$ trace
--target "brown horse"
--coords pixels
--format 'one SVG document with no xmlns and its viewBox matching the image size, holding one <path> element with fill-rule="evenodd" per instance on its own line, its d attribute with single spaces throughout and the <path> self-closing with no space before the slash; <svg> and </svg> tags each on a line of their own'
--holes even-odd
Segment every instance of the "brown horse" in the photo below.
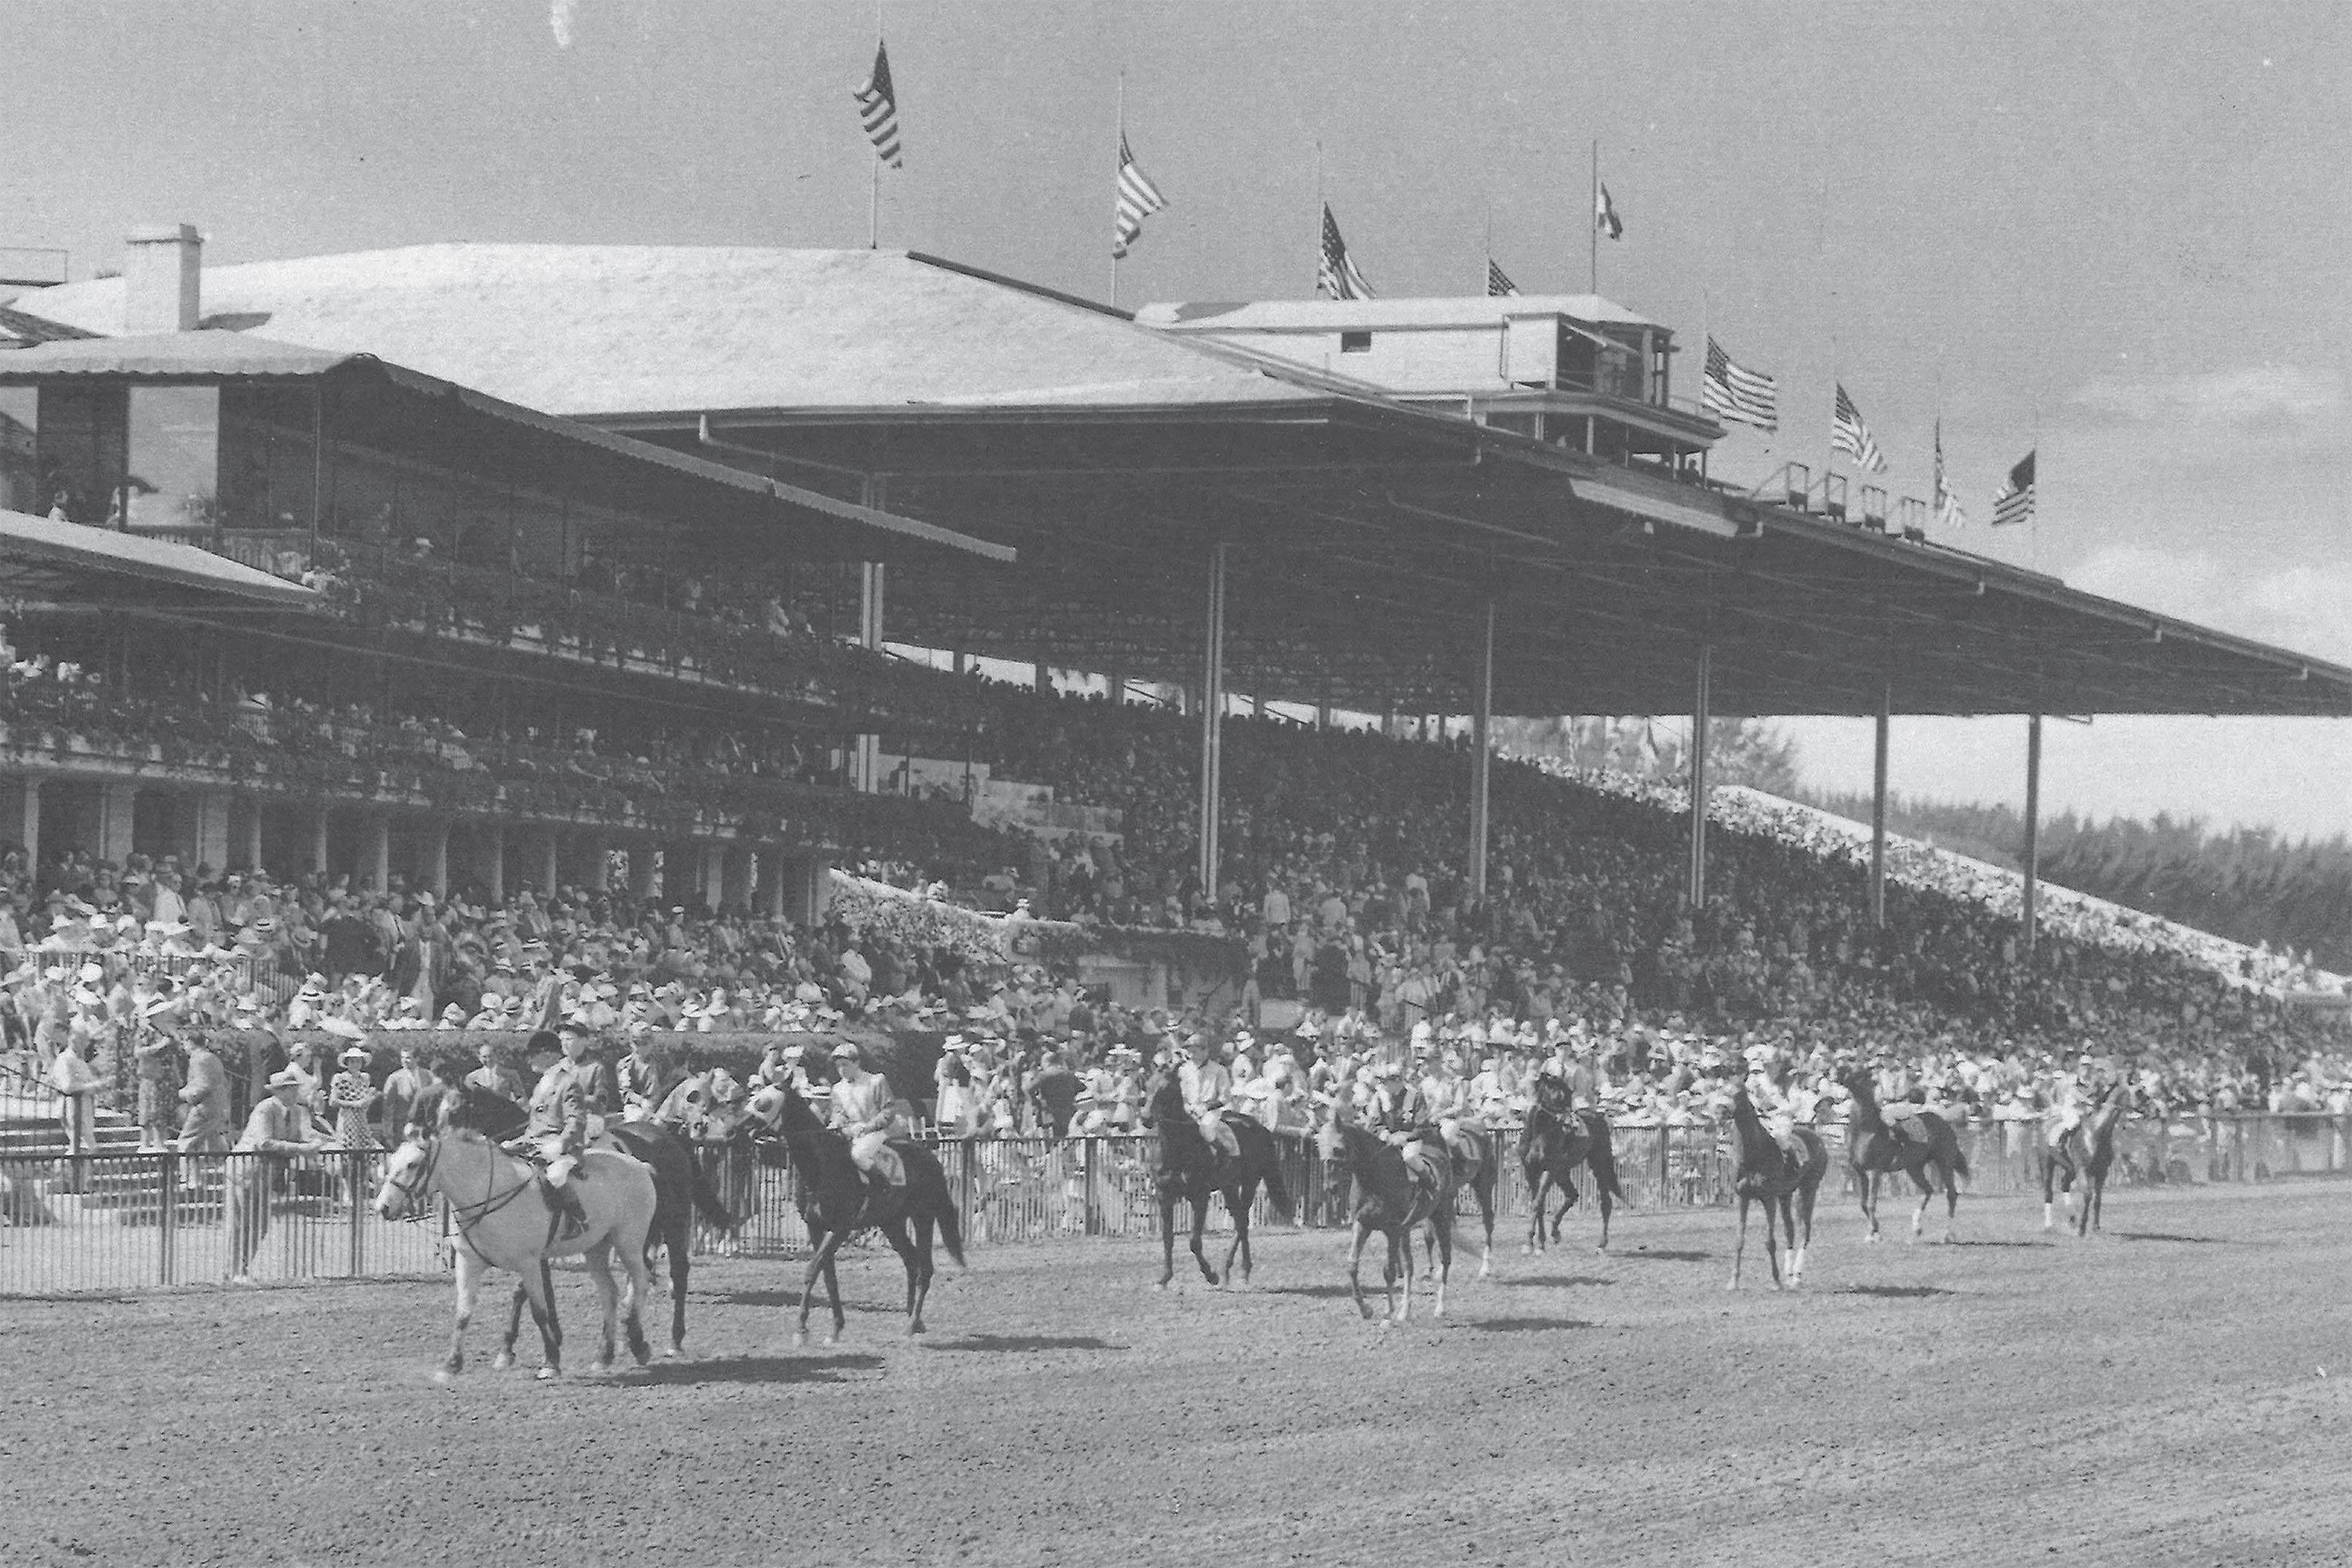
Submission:
<svg viewBox="0 0 2352 1568">
<path fill-rule="evenodd" d="M 1880 1240 L 1876 1209 L 1876 1178 L 1900 1171 L 1908 1174 L 1920 1189 L 1921 1200 L 1914 1217 L 1913 1240 L 1923 1233 L 1924 1216 L 1939 1184 L 1948 1205 L 1947 1243 L 1954 1240 L 1958 1178 L 1970 1175 L 1969 1163 L 1951 1126 L 1938 1114 L 1925 1110 L 1900 1116 L 1891 1124 L 1879 1109 L 1870 1071 L 1855 1067 L 1836 1079 L 1853 1099 L 1847 1156 L 1869 1228 L 1865 1242 Z"/>
<path fill-rule="evenodd" d="M 1522 1253 L 1542 1253 L 1546 1245 L 1545 1206 L 1549 1191 L 1557 1189 L 1562 1200 L 1549 1225 L 1549 1240 L 1559 1241 L 1560 1223 L 1579 1197 L 1573 1182 L 1580 1168 L 1591 1172 L 1601 1216 L 1598 1250 L 1606 1251 L 1613 1203 L 1630 1203 L 1618 1177 L 1609 1121 L 1599 1110 L 1576 1110 L 1566 1081 L 1549 1075 L 1537 1078 L 1532 1103 L 1520 1138 L 1520 1160 L 1531 1194 L 1530 1230 Z"/>
<path fill-rule="evenodd" d="M 2115 1158 L 2115 1139 L 2118 1122 L 2128 1108 L 2129 1098 L 2112 1083 L 2099 1093 L 2081 1122 L 2053 1141 L 2045 1135 L 2037 1152 L 2044 1199 L 2043 1231 L 2054 1230 L 2054 1201 L 2057 1191 L 2063 1191 L 2071 1225 L 2080 1237 L 2099 1227 L 2105 1184 Z M 2086 1180 L 2087 1189 L 2078 1215 L 2073 1188 L 2078 1174 Z"/>
<path fill-rule="evenodd" d="M 1360 1289 L 1360 1257 L 1370 1234 L 1379 1230 L 1389 1242 L 1385 1271 L 1387 1311 L 1384 1328 L 1409 1321 L 1412 1293 L 1412 1237 L 1417 1227 L 1430 1226 L 1439 1252 L 1433 1314 L 1442 1317 L 1450 1274 L 1456 1184 L 1449 1154 L 1433 1141 L 1428 1175 L 1417 1177 L 1399 1152 L 1379 1134 L 1357 1124 L 1352 1106 L 1344 1100 L 1334 1106 L 1334 1119 L 1319 1134 L 1319 1148 L 1326 1162 L 1344 1163 L 1349 1174 L 1349 1215 L 1355 1231 L 1348 1259 L 1350 1289 L 1360 1314 L 1368 1320 L 1373 1316 Z M 1396 1296 L 1400 1279 L 1404 1288 L 1401 1309 Z"/>
<path fill-rule="evenodd" d="M 893 1140 L 891 1145 L 906 1167 L 903 1187 L 871 1180 L 852 1160 L 848 1137 L 825 1126 L 792 1087 L 769 1085 L 753 1095 L 750 1108 L 755 1121 L 782 1141 L 794 1179 L 797 1203 L 813 1247 L 803 1283 L 794 1343 L 804 1345 L 815 1284 L 824 1279 L 834 1323 L 826 1343 L 836 1342 L 845 1327 L 835 1268 L 835 1254 L 847 1238 L 867 1229 L 879 1229 L 906 1267 L 908 1334 L 926 1332 L 923 1310 L 934 1272 L 931 1259 L 934 1225 L 944 1246 L 959 1266 L 964 1265 L 961 1214 L 940 1165 L 929 1150 L 918 1142 Z"/>
<path fill-rule="evenodd" d="M 1729 1290 L 1739 1288 L 1751 1203 L 1762 1201 L 1766 1211 L 1765 1243 L 1775 1289 L 1782 1288 L 1781 1273 L 1775 1246 L 1773 1220 L 1777 1209 L 1790 1255 L 1788 1285 L 1801 1285 L 1818 1190 L 1831 1162 L 1824 1143 L 1811 1128 L 1799 1126 L 1784 1138 L 1776 1138 L 1764 1125 L 1744 1084 L 1734 1095 L 1731 1107 L 1737 1143 L 1737 1161 L 1733 1186 L 1738 1199 L 1740 1231 Z"/>
<path fill-rule="evenodd" d="M 1262 1183 L 1277 1220 L 1288 1225 L 1295 1218 L 1273 1133 L 1261 1123 L 1239 1113 L 1228 1114 L 1224 1123 L 1234 1134 L 1241 1154 L 1232 1157 L 1211 1144 L 1183 1104 L 1181 1089 L 1173 1073 L 1162 1068 L 1147 1083 L 1141 1114 L 1143 1124 L 1157 1132 L 1152 1174 L 1161 1218 L 1163 1272 L 1160 1284 L 1164 1289 L 1172 1280 L 1176 1207 L 1184 1203 L 1192 1209 L 1191 1248 L 1205 1282 L 1214 1287 L 1221 1279 L 1205 1256 L 1202 1244 L 1210 1195 L 1220 1194 L 1234 1226 L 1223 1273 L 1230 1279 L 1237 1257 L 1244 1283 L 1251 1275 L 1250 1215 Z"/>
</svg>

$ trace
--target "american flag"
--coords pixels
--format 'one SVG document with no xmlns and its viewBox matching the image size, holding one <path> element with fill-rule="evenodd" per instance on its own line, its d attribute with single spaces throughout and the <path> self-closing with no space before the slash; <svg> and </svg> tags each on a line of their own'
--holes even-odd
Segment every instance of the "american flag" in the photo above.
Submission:
<svg viewBox="0 0 2352 1568">
<path fill-rule="evenodd" d="M 1596 182 L 1595 192 L 1594 221 L 1596 228 L 1613 240 L 1622 238 L 1623 226 L 1605 184 Z"/>
<path fill-rule="evenodd" d="M 1937 521 L 1939 526 L 1958 529 L 1966 527 L 1967 518 L 1955 491 L 1948 482 L 1940 438 L 1940 420 L 1935 427 L 1934 448 L 1934 484 Z"/>
<path fill-rule="evenodd" d="M 885 47 L 877 41 L 877 53 L 872 71 L 866 81 L 851 89 L 859 108 L 862 124 L 880 160 L 895 169 L 904 167 L 898 125 L 898 109 Z"/>
<path fill-rule="evenodd" d="M 1349 254 L 1328 205 L 1323 206 L 1320 256 L 1317 288 L 1318 293 L 1329 299 L 1344 300 L 1374 298 L 1374 294 Z"/>
<path fill-rule="evenodd" d="M 1517 296 L 1520 290 L 1491 257 L 1487 260 L 1486 294 L 1490 297 L 1501 297 Z"/>
<path fill-rule="evenodd" d="M 1777 432 L 1777 383 L 1772 376 L 1738 365 L 1710 335 L 1706 341 L 1701 403 L 1726 423 L 1743 423 L 1767 432 Z"/>
<path fill-rule="evenodd" d="M 1840 383 L 1835 388 L 1832 446 L 1833 453 L 1843 452 L 1859 467 L 1872 473 L 1885 472 L 1889 465 L 1845 390 Z"/>
<path fill-rule="evenodd" d="M 2034 516 L 2036 501 L 2036 451 L 2030 452 L 2010 470 L 2006 483 L 1994 499 L 1993 526 L 2029 522 Z"/>
<path fill-rule="evenodd" d="M 1144 218 L 1167 207 L 1165 196 L 1137 164 L 1123 132 L 1120 138 L 1112 253 L 1115 258 L 1124 257 L 1140 234 Z"/>
</svg>

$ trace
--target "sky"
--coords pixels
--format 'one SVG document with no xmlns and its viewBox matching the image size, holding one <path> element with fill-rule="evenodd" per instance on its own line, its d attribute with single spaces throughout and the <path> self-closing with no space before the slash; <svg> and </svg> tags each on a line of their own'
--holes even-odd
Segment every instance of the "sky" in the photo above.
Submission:
<svg viewBox="0 0 2352 1568">
<path fill-rule="evenodd" d="M 1626 232 L 1601 247 L 1600 291 L 1780 378 L 1782 433 L 1727 438 L 1714 472 L 1759 483 L 1784 461 L 1826 464 L 1832 383 L 1843 381 L 1893 462 L 1891 493 L 1927 497 L 1937 425 L 1970 524 L 1941 539 L 2153 608 L 2352 663 L 2352 8 L 2278 5 L 1406 4 L 1400 1 L 883 0 L 908 166 L 883 174 L 878 239 L 1105 298 L 1120 80 L 1135 156 L 1171 199 L 1120 270 L 1118 301 L 1306 296 L 1313 288 L 1318 186 L 1381 295 L 1477 292 L 1487 248 L 1528 292 L 1584 290 L 1593 146 Z M 195 222 L 215 263 L 451 239 L 845 247 L 866 243 L 872 161 L 848 92 L 872 63 L 876 5 L 713 0 L 474 0 L 441 6 L 238 0 L 11 0 L 8 158 L 0 177 L 0 245 L 66 247 L 75 277 L 118 262 L 122 233 L 144 222 Z M 2053 811 L 2185 815 L 2322 835 L 2352 830 L 2352 721 L 2103 720 L 2048 726 L 2043 796 Z M 1897 721 L 1891 773 L 1897 791 L 1965 800 L 2021 797 L 2024 721 Z M 1872 752 L 1866 722 L 1792 721 L 1811 784 L 1866 789 Z M 2031 530 L 1986 527 L 2001 474 L 2031 447 L 2040 451 L 2042 516 Z"/>
</svg>

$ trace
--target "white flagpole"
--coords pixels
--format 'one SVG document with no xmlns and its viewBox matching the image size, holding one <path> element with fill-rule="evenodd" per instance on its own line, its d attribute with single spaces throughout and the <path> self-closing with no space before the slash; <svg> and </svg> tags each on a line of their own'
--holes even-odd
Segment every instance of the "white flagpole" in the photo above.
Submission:
<svg viewBox="0 0 2352 1568">
<path fill-rule="evenodd" d="M 1125 149 L 1124 130 L 1124 104 L 1125 71 L 1122 67 L 1118 77 L 1118 147 L 1115 153 L 1114 202 L 1116 232 L 1118 205 L 1119 197 L 1119 181 L 1123 178 Z M 1117 309 L 1119 263 L 1118 247 L 1115 242 L 1111 260 L 1109 304 Z"/>
<path fill-rule="evenodd" d="M 880 150 L 876 148 L 871 174 L 869 195 L 869 249 L 878 249 L 878 216 L 881 160 Z M 875 0 L 875 26 L 877 41 L 877 58 L 881 57 L 884 48 L 882 0 Z M 892 110 L 896 112 L 895 79 L 892 85 Z"/>
<path fill-rule="evenodd" d="M 1323 157 L 1323 145 L 1318 137 L 1315 144 L 1315 236 L 1314 251 L 1316 264 L 1314 282 L 1316 286 L 1310 292 L 1310 296 L 1318 292 L 1321 278 L 1324 238 L 1323 216 L 1325 208 Z"/>
</svg>

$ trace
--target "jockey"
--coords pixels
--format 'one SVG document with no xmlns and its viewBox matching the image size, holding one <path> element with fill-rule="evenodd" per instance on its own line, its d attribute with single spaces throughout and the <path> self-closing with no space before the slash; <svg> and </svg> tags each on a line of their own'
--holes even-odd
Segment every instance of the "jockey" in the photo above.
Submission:
<svg viewBox="0 0 2352 1568">
<path fill-rule="evenodd" d="M 1498 1057 L 1490 1055 L 1482 1058 L 1479 1071 L 1468 1082 L 1465 1091 L 1469 1115 L 1490 1130 L 1502 1124 L 1508 1118 L 1509 1109 Z"/>
<path fill-rule="evenodd" d="M 835 1046 L 831 1054 L 838 1075 L 831 1097 L 831 1126 L 849 1136 L 851 1158 L 862 1172 L 892 1186 L 903 1187 L 907 1182 L 904 1165 L 896 1152 L 888 1147 L 888 1138 L 897 1118 L 891 1088 L 884 1076 L 865 1069 L 861 1049 L 853 1042 L 845 1040 Z"/>
<path fill-rule="evenodd" d="M 1474 1160 L 1476 1152 L 1463 1126 L 1472 1109 L 1467 1082 L 1460 1076 L 1460 1058 L 1450 1050 L 1436 1059 L 1420 1084 L 1422 1119 L 1425 1124 L 1434 1123 L 1444 1143 L 1458 1160 Z"/>
<path fill-rule="evenodd" d="M 1407 1081 L 1402 1066 L 1391 1061 L 1379 1067 L 1367 1115 L 1370 1123 L 1391 1147 L 1398 1149 L 1409 1171 L 1417 1177 L 1430 1174 L 1428 1142 L 1421 1136 L 1425 1121 L 1418 1090 Z"/>
<path fill-rule="evenodd" d="M 521 1133 L 508 1144 L 509 1151 L 525 1155 L 540 1165 L 550 1205 L 562 1218 L 568 1235 L 579 1235 L 587 1229 L 586 1215 L 569 1185 L 587 1142 L 587 1105 L 582 1088 L 554 1031 L 541 1030 L 530 1037 L 526 1058 L 541 1076 L 529 1101 L 527 1122 Z"/>
<path fill-rule="evenodd" d="M 2052 1073 L 2048 1089 L 2050 1107 L 2045 1115 L 2045 1128 L 2048 1143 L 2055 1149 L 2083 1123 L 2091 1095 L 2091 1079 L 2095 1075 L 2088 1057 L 2082 1057 L 2072 1068 L 2062 1067 Z"/>
<path fill-rule="evenodd" d="M 683 1078 L 658 1057 L 650 1031 L 640 1024 L 630 1026 L 630 1049 L 618 1067 L 617 1077 L 624 1118 L 631 1121 L 651 1118 Z"/>
<path fill-rule="evenodd" d="M 1137 1124 L 1142 1097 L 1138 1072 L 1141 1059 L 1139 1052 L 1130 1046 L 1118 1045 L 1108 1051 L 1103 1075 L 1108 1079 L 1110 1086 L 1107 1099 L 1098 1086 L 1097 1092 L 1107 1109 L 1111 1128 L 1118 1131 L 1131 1131 Z"/>
<path fill-rule="evenodd" d="M 1232 1096 L 1233 1081 L 1230 1071 L 1214 1055 L 1207 1034 L 1195 1032 L 1185 1042 L 1186 1059 L 1178 1067 L 1177 1077 L 1186 1112 L 1193 1118 L 1204 1140 L 1228 1156 L 1237 1157 L 1240 1152 L 1238 1137 L 1223 1124 L 1223 1113 Z"/>
</svg>

